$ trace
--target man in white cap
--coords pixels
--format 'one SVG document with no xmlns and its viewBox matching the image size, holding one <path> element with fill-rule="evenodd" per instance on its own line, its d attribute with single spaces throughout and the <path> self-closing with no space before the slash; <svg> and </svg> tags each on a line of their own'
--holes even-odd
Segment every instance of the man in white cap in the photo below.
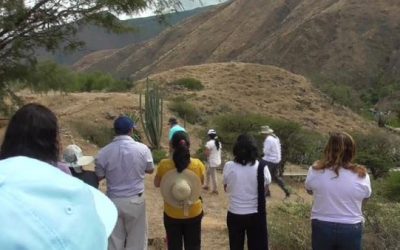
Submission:
<svg viewBox="0 0 400 250">
<path fill-rule="evenodd" d="M 271 174 L 272 180 L 276 182 L 281 189 L 285 192 L 286 198 L 290 196 L 289 190 L 287 189 L 283 180 L 279 175 L 278 171 L 281 160 L 281 146 L 279 138 L 273 133 L 274 131 L 268 126 L 262 126 L 260 133 L 266 135 L 263 146 L 263 154 L 264 154 L 263 158 L 267 163 L 267 165 Z M 271 195 L 270 194 L 268 189 L 267 196 Z"/>
<path fill-rule="evenodd" d="M 114 203 L 118 210 L 118 220 L 113 232 L 109 240 L 109 250 L 119 250 L 123 249 L 130 250 L 147 250 L 147 220 L 145 211 L 144 184 L 144 178 L 146 173 L 151 174 L 154 170 L 153 158 L 151 152 L 147 146 L 132 139 L 131 135 L 135 126 L 133 120 L 126 116 L 120 116 L 114 122 L 114 128 L 116 135 L 111 143 L 101 149 L 96 158 L 95 163 L 96 174 L 100 179 L 104 177 L 107 181 L 107 195 Z"/>
</svg>

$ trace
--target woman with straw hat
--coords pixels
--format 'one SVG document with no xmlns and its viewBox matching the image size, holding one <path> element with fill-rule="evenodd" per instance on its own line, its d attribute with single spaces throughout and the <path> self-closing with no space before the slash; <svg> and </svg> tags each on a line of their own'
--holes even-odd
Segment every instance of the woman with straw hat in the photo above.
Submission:
<svg viewBox="0 0 400 250">
<path fill-rule="evenodd" d="M 177 250 L 183 249 L 190 250 L 196 250 L 201 248 L 201 222 L 203 215 L 203 210 L 202 203 L 200 199 L 200 192 L 204 179 L 205 167 L 199 159 L 191 158 L 189 149 L 190 145 L 188 135 L 183 131 L 178 131 L 172 136 L 171 143 L 173 154 L 172 159 L 164 159 L 159 162 L 154 182 L 155 187 L 160 187 L 161 193 L 164 199 L 164 224 L 167 236 L 168 249 Z"/>
</svg>

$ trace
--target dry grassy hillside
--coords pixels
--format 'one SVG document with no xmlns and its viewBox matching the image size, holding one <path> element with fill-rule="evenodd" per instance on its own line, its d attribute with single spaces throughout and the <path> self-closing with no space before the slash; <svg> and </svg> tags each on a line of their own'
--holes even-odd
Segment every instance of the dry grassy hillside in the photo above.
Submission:
<svg viewBox="0 0 400 250">
<path fill-rule="evenodd" d="M 150 76 L 164 87 L 164 93 L 166 97 L 166 107 L 171 97 L 183 96 L 200 110 L 204 121 L 208 121 L 214 116 L 228 112 L 239 113 L 255 113 L 296 122 L 309 129 L 324 133 L 334 130 L 359 131 L 367 131 L 375 127 L 373 122 L 365 120 L 344 107 L 333 103 L 312 86 L 308 80 L 301 76 L 273 66 L 239 63 L 217 63 L 183 67 Z M 122 113 L 139 113 L 139 98 L 138 93 L 143 85 L 139 84 L 131 93 L 77 93 L 65 95 L 55 94 L 39 95 L 26 92 L 20 94 L 26 102 L 40 102 L 52 108 L 58 115 L 64 138 L 63 143 L 67 144 L 73 141 L 79 142 L 91 152 L 98 150 L 88 142 L 81 139 L 74 125 L 77 122 L 88 124 L 97 129 L 102 126 L 112 127 L 112 120 L 110 116 Z M 205 88 L 199 91 L 189 91 L 166 83 L 185 77 L 192 77 L 201 81 Z M 168 133 L 167 118 L 173 114 L 165 107 L 164 118 L 164 135 Z M 194 134 L 200 127 L 196 125 L 187 124 L 188 131 Z M 194 149 L 196 150 L 200 141 L 194 138 Z M 162 143 L 167 146 L 167 140 L 165 135 Z"/>
<path fill-rule="evenodd" d="M 325 133 L 333 130 L 366 131 L 375 126 L 371 122 L 365 120 L 348 109 L 340 105 L 336 105 L 314 88 L 306 78 L 276 67 L 255 64 L 237 63 L 216 63 L 182 67 L 150 76 L 150 79 L 155 80 L 165 86 L 165 92 L 168 97 L 184 96 L 192 103 L 202 111 L 203 115 L 210 117 L 228 112 L 239 113 L 256 113 L 297 122 L 307 128 Z M 166 83 L 185 77 L 192 77 L 201 81 L 206 89 L 199 91 L 189 91 L 177 88 Z M 139 83 L 138 90 L 143 86 Z"/>
<path fill-rule="evenodd" d="M 334 81 L 362 86 L 390 75 L 398 76 L 400 33 L 400 2 L 396 0 L 278 0 L 274 1 L 256 0 L 233 0 L 214 9 L 190 19 L 177 27 L 167 30 L 156 38 L 143 44 L 134 44 L 108 54 L 101 60 L 86 58 L 76 65 L 77 70 L 99 70 L 111 72 L 119 76 L 129 76 L 139 79 L 150 74 L 182 66 L 213 62 L 237 61 L 275 65 L 312 78 L 327 78 Z"/>
</svg>

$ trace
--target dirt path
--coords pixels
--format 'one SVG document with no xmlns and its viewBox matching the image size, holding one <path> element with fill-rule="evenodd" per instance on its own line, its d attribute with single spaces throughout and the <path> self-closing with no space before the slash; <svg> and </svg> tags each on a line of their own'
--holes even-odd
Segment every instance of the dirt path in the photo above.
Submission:
<svg viewBox="0 0 400 250">
<path fill-rule="evenodd" d="M 206 191 L 202 190 L 202 196 L 204 203 L 204 216 L 202 224 L 202 249 L 210 250 L 219 249 L 229 249 L 228 233 L 226 225 L 226 216 L 228 205 L 228 198 L 221 185 L 218 186 L 219 195 L 213 195 Z M 153 182 L 154 174 L 146 177 L 146 192 L 147 212 L 149 224 L 149 239 L 156 239 L 156 246 L 151 246 L 151 249 L 167 249 L 162 247 L 162 245 L 165 234 L 162 217 L 163 215 L 163 201 L 159 190 L 153 186 Z M 276 184 L 271 184 L 271 191 L 272 197 L 267 200 L 267 209 L 283 202 L 284 200 L 284 194 Z M 307 195 L 302 187 L 302 183 L 293 182 L 291 185 L 295 194 L 285 201 L 286 202 L 301 200 L 310 201 L 311 196 Z M 218 184 L 222 183 L 222 173 L 217 173 Z"/>
</svg>

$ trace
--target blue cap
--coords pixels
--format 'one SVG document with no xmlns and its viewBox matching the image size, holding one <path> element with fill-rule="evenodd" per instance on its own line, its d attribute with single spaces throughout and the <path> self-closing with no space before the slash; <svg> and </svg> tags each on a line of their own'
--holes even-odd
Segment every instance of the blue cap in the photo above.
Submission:
<svg viewBox="0 0 400 250">
<path fill-rule="evenodd" d="M 1 207 L 0 220 L 1 224 L 0 245 L 2 249 L 74 249 L 79 250 L 94 249 L 107 250 L 107 240 L 115 225 L 118 215 L 114 204 L 104 194 L 79 180 L 64 173 L 55 167 L 44 162 L 31 158 L 19 156 L 6 159 L 0 161 L 0 201 Z"/>
<path fill-rule="evenodd" d="M 116 134 L 120 135 L 129 133 L 131 129 L 135 127 L 135 124 L 133 120 L 127 116 L 119 116 L 114 122 L 114 127 Z"/>
</svg>

